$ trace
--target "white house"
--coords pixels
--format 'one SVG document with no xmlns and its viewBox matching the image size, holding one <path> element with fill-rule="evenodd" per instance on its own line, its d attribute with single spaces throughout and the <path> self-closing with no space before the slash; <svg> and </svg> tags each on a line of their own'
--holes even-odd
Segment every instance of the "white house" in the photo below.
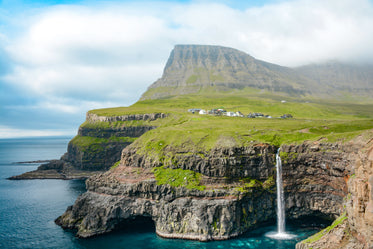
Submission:
<svg viewBox="0 0 373 249">
<path fill-rule="evenodd" d="M 199 112 L 200 115 L 206 115 L 207 113 L 207 111 L 203 109 L 202 108 Z"/>
<path fill-rule="evenodd" d="M 233 117 L 237 116 L 236 113 L 232 112 L 228 112 L 227 111 L 226 116 Z"/>
</svg>

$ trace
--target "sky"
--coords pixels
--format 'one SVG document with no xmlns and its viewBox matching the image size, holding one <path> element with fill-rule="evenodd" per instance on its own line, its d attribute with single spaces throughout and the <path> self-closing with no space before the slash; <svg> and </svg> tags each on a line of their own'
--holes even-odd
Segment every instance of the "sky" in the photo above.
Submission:
<svg viewBox="0 0 373 249">
<path fill-rule="evenodd" d="M 75 135 L 88 110 L 107 107 L 128 106 L 136 102 L 149 86 L 161 76 L 169 55 L 175 44 L 196 44 L 219 45 L 236 48 L 262 60 L 290 67 L 333 61 L 360 63 L 373 63 L 373 0 L 248 0 L 244 1 L 226 0 L 215 1 L 193 0 L 144 1 L 126 0 L 101 1 L 87 0 L 0 0 L 0 138 L 39 136 Z"/>
</svg>

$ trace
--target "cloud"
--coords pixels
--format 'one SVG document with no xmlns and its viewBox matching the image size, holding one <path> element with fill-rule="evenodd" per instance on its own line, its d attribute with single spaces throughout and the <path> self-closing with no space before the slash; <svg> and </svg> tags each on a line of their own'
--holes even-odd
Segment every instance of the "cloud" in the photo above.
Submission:
<svg viewBox="0 0 373 249">
<path fill-rule="evenodd" d="M 7 46 L 7 50 L 16 65 L 11 74 L 6 75 L 3 79 L 22 91 L 46 100 L 56 98 L 69 100 L 61 110 L 71 111 L 80 109 L 69 106 L 71 98 L 94 102 L 113 102 L 117 105 L 128 105 L 135 102 L 139 96 L 138 88 L 143 92 L 150 83 L 160 76 L 164 61 L 168 53 L 162 50 L 154 50 L 154 43 L 163 28 L 162 20 L 149 16 L 140 16 L 114 12 L 88 9 L 84 7 L 65 7 L 61 8 L 54 8 L 32 19 L 31 23 L 25 33 Z"/>
<path fill-rule="evenodd" d="M 286 66 L 293 66 L 329 60 L 360 61 L 373 63 L 373 9 L 372 2 L 368 0 L 297 0 L 293 1 L 276 1 L 245 8 L 229 7 L 230 1 L 193 1 L 184 3 L 166 2 L 140 2 L 130 1 L 123 3 L 83 2 L 79 5 L 60 5 L 24 11 L 14 17 L 13 21 L 0 27 L 0 88 L 11 89 L 11 93 L 18 92 L 14 99 L 27 98 L 27 101 L 11 102 L 6 110 L 51 111 L 68 114 L 83 115 L 89 109 L 113 106 L 125 106 L 136 102 L 149 85 L 160 77 L 169 54 L 175 44 L 212 44 L 233 47 L 246 52 L 257 58 Z"/>
<path fill-rule="evenodd" d="M 240 49 L 258 58 L 287 66 L 296 66 L 304 64 L 334 59 L 347 61 L 372 60 L 373 45 L 369 42 L 373 39 L 373 32 L 370 28 L 373 24 L 373 7 L 371 1 L 365 0 L 352 1 L 348 0 L 315 1 L 307 0 L 287 1 L 267 5 L 260 7 L 254 7 L 243 10 L 232 9 L 224 5 L 198 4 L 189 8 L 179 8 L 175 13 L 173 21 L 179 25 L 179 35 L 187 41 L 198 43 L 220 44 Z"/>
</svg>

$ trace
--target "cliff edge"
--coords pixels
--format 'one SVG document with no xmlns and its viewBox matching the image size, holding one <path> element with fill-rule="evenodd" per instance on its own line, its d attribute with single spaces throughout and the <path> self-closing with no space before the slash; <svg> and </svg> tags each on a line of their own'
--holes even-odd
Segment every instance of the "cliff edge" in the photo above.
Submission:
<svg viewBox="0 0 373 249">
<path fill-rule="evenodd" d="M 55 222 L 65 228 L 77 230 L 77 235 L 81 237 L 89 237 L 115 230 L 134 219 L 141 217 L 145 217 L 154 222 L 157 234 L 162 237 L 171 238 L 191 239 L 203 241 L 228 239 L 237 236 L 266 222 L 275 221 L 275 179 L 274 181 L 276 147 L 268 144 L 257 144 L 247 147 L 215 148 L 208 152 L 200 153 L 175 153 L 174 148 L 166 148 L 178 156 L 171 158 L 163 158 L 159 161 L 137 152 L 136 147 L 132 145 L 123 150 L 121 161 L 119 166 L 103 174 L 91 177 L 87 182 L 87 192 L 79 197 L 73 206 L 69 207 L 64 214 Z M 284 186 L 286 194 L 286 218 L 317 217 L 336 219 L 344 210 L 344 199 L 348 194 L 349 186 L 346 181 L 354 172 L 361 144 L 351 143 L 344 144 L 339 143 L 307 142 L 299 145 L 285 145 L 281 147 L 283 151 L 282 155 L 284 176 Z"/>
<path fill-rule="evenodd" d="M 124 148 L 130 144 L 147 131 L 157 128 L 156 120 L 168 117 L 165 113 L 132 114 L 113 116 L 98 115 L 92 112 L 88 112 L 86 116 L 86 120 L 79 128 L 77 136 L 70 141 L 67 148 L 67 152 L 58 160 L 53 160 L 48 163 L 39 166 L 37 170 L 29 172 L 16 176 L 10 177 L 11 180 L 34 179 L 74 179 L 78 178 L 83 179 L 87 178 L 93 175 L 107 170 L 120 160 L 121 152 Z"/>
</svg>

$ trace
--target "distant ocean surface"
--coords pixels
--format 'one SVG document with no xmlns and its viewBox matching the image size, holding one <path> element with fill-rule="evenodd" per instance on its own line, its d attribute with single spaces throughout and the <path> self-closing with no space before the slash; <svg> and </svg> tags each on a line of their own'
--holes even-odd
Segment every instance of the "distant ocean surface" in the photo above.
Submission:
<svg viewBox="0 0 373 249">
<path fill-rule="evenodd" d="M 72 205 L 77 197 L 86 190 L 84 181 L 80 180 L 24 180 L 10 181 L 5 178 L 36 169 L 40 164 L 20 164 L 15 162 L 56 159 L 66 152 L 68 141 L 72 138 L 48 138 L 6 139 L 0 139 L 0 248 L 122 248 L 142 248 L 177 249 L 182 248 L 203 249 L 222 248 L 226 249 L 233 248 L 259 248 L 263 249 L 286 248 L 295 248 L 295 244 L 299 241 L 319 230 L 311 226 L 288 225 L 286 230 L 299 236 L 295 239 L 283 241 L 275 240 L 265 237 L 264 233 L 276 230 L 275 226 L 268 226 L 252 231 L 232 240 L 211 242 L 201 242 L 181 240 L 162 239 L 155 234 L 154 227 L 150 225 L 145 227 L 140 226 L 89 239 L 77 239 L 71 231 L 65 231 L 55 224 L 54 220 L 66 210 L 67 206 Z"/>
</svg>

